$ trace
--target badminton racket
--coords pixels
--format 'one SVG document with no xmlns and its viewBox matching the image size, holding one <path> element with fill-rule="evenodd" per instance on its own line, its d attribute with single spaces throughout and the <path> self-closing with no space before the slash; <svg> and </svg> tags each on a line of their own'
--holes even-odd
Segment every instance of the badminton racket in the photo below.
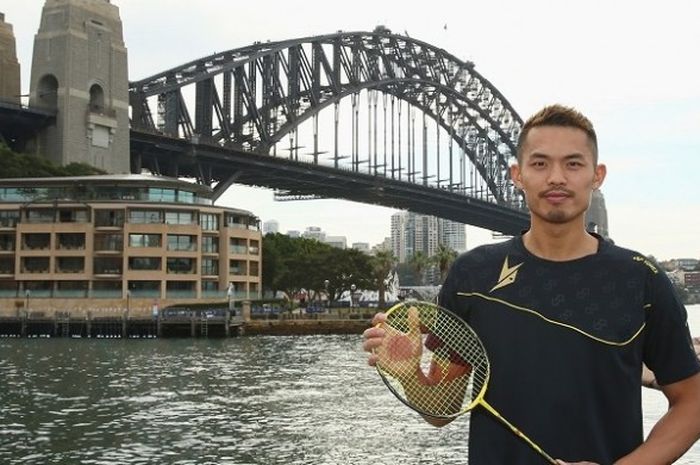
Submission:
<svg viewBox="0 0 700 465">
<path fill-rule="evenodd" d="M 553 465 L 558 463 L 540 447 L 506 419 L 484 399 L 490 376 L 490 363 L 485 348 L 477 335 L 467 323 L 449 310 L 428 302 L 409 301 L 397 304 L 386 312 L 386 320 L 378 325 L 386 331 L 382 345 L 373 350 L 377 357 L 376 369 L 389 390 L 406 405 L 422 415 L 440 419 L 453 419 L 481 406 Z"/>
</svg>

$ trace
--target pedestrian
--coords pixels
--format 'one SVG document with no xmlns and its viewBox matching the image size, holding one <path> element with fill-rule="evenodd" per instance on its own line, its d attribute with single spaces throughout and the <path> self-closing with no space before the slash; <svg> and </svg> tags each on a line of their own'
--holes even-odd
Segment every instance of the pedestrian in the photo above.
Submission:
<svg viewBox="0 0 700 465">
<path fill-rule="evenodd" d="M 664 272 L 639 253 L 618 246 L 585 228 L 585 216 L 593 191 L 600 188 L 606 176 L 606 166 L 598 162 L 597 136 L 590 121 L 578 111 L 559 104 L 544 108 L 525 122 L 518 141 L 517 162 L 511 166 L 511 179 L 524 194 L 530 211 L 530 225 L 526 232 L 505 242 L 478 247 L 460 256 L 452 266 L 440 293 L 440 304 L 464 319 L 478 334 L 488 352 L 492 370 L 486 400 L 548 453 L 563 463 L 594 464 L 670 464 L 679 458 L 700 437 L 700 366 L 688 331 L 686 311 Z M 543 458 L 482 408 L 472 411 L 469 433 L 469 463 L 473 465 L 542 464 Z M 648 366 L 670 407 L 644 440 L 641 404 L 642 366 Z M 388 342 L 392 335 L 375 326 L 365 331 L 364 349 L 370 352 Z M 391 363 L 372 353 L 369 357 L 370 365 Z M 448 422 L 425 417 L 438 427 Z M 373 323 L 383 322 L 386 316 L 378 313 Z"/>
</svg>

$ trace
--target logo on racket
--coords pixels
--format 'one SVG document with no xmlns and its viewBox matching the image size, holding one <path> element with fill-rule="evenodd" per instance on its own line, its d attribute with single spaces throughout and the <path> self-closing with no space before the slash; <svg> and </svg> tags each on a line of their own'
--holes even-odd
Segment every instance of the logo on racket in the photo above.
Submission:
<svg viewBox="0 0 700 465">
<path fill-rule="evenodd" d="M 498 289 L 505 287 L 514 283 L 516 279 L 518 270 L 523 264 L 523 263 L 518 264 L 510 267 L 508 261 L 508 256 L 506 256 L 497 284 L 488 292 L 492 292 Z"/>
</svg>

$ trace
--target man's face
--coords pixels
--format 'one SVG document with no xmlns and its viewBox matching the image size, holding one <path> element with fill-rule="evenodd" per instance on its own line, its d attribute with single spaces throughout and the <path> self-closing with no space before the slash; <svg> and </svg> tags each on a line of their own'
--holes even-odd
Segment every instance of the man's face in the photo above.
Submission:
<svg viewBox="0 0 700 465">
<path fill-rule="evenodd" d="M 522 149 L 522 158 L 520 163 L 511 167 L 511 176 L 517 187 L 524 190 L 527 202 L 534 221 L 541 220 L 549 223 L 562 224 L 581 220 L 590 203 L 591 192 L 600 186 L 605 176 L 606 170 L 604 165 L 595 165 L 593 148 L 585 132 L 577 128 L 553 126 L 541 126 L 530 129 Z"/>
</svg>

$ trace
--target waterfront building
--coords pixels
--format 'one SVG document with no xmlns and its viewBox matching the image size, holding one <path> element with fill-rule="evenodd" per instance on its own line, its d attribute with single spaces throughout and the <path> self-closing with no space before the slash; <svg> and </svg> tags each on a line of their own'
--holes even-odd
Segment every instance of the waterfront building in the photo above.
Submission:
<svg viewBox="0 0 700 465">
<path fill-rule="evenodd" d="M 0 179 L 0 315 L 16 315 L 23 311 L 51 316 L 56 312 L 99 315 L 113 313 L 150 314 L 154 308 L 190 302 L 224 302 L 228 299 L 258 298 L 261 290 L 261 235 L 258 218 L 252 212 L 213 205 L 211 188 L 175 179 L 140 175 L 107 175 L 98 176 L 9 179 Z M 231 296 L 227 292 L 232 283 Z"/>
</svg>

